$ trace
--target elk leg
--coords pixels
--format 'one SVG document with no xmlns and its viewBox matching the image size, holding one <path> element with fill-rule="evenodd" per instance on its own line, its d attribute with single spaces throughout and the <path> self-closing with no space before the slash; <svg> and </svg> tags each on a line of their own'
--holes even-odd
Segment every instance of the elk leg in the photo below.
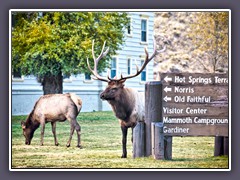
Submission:
<svg viewBox="0 0 240 180">
<path fill-rule="evenodd" d="M 126 158 L 127 156 L 127 151 L 126 147 L 127 139 L 127 134 L 128 128 L 125 126 L 121 126 L 122 134 L 122 149 L 123 153 L 121 157 L 122 158 Z"/>
<path fill-rule="evenodd" d="M 45 130 L 45 122 L 41 123 L 41 141 L 40 145 L 43 146 L 44 130 Z"/>
<path fill-rule="evenodd" d="M 134 127 L 131 128 L 132 130 L 131 142 L 133 143 L 133 131 Z"/>
<path fill-rule="evenodd" d="M 78 139 L 77 146 L 77 147 L 82 148 L 81 145 L 81 128 L 77 121 L 76 122 L 75 128 L 76 130 Z"/>
<path fill-rule="evenodd" d="M 52 128 L 52 132 L 54 136 L 54 141 L 56 146 L 60 145 L 59 144 L 57 140 L 56 133 L 56 122 L 51 122 Z"/>
<path fill-rule="evenodd" d="M 72 136 L 74 132 L 75 127 L 73 122 L 71 121 L 70 120 L 71 124 L 70 136 L 66 146 L 69 147 L 70 147 L 70 143 L 71 143 Z"/>
</svg>

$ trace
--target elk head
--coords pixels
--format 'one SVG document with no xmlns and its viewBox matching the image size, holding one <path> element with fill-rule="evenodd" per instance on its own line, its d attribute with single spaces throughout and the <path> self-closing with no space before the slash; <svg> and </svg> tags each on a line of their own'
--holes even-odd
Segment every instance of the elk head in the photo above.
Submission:
<svg viewBox="0 0 240 180">
<path fill-rule="evenodd" d="M 23 134 L 25 138 L 25 143 L 26 145 L 30 145 L 31 141 L 33 137 L 34 132 L 29 125 L 28 127 L 26 123 L 27 122 L 22 121 L 21 123 L 22 131 L 23 129 Z"/>
<path fill-rule="evenodd" d="M 90 66 L 88 59 L 87 60 L 88 67 L 93 76 L 93 80 L 94 79 L 102 81 L 109 83 L 108 84 L 105 90 L 100 94 L 100 98 L 103 100 L 114 100 L 119 97 L 124 87 L 124 82 L 128 79 L 133 78 L 139 75 L 144 69 L 151 60 L 158 54 L 165 51 L 166 47 L 164 46 L 165 47 L 161 50 L 156 50 L 156 43 L 154 38 L 154 49 L 153 53 L 149 58 L 149 55 L 146 47 L 145 49 L 145 53 L 146 55 L 145 60 L 141 68 L 140 69 L 136 63 L 136 72 L 137 73 L 126 76 L 123 76 L 121 72 L 120 78 L 115 77 L 111 79 L 108 72 L 108 76 L 106 78 L 99 75 L 97 71 L 97 68 L 99 60 L 106 56 L 109 50 L 109 48 L 107 48 L 104 52 L 106 41 L 104 43 L 100 54 L 97 58 L 95 57 L 94 48 L 94 41 L 93 39 L 92 48 L 92 54 L 94 61 L 94 66 L 93 70 Z"/>
</svg>

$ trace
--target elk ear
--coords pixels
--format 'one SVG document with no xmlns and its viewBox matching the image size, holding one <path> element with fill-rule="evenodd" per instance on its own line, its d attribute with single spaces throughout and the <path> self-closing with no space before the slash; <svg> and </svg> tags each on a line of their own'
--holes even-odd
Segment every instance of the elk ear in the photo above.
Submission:
<svg viewBox="0 0 240 180">
<path fill-rule="evenodd" d="M 125 85 L 123 84 L 126 80 L 127 79 L 122 79 L 118 82 L 124 85 L 123 86 Z"/>
<path fill-rule="evenodd" d="M 23 130 L 26 129 L 26 123 L 23 121 L 21 121 L 21 126 Z"/>
</svg>

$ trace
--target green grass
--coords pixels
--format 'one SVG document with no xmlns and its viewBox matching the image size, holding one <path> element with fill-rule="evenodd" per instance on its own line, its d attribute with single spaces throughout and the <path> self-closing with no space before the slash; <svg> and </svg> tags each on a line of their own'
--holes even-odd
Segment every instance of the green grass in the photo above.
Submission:
<svg viewBox="0 0 240 180">
<path fill-rule="evenodd" d="M 78 121 L 81 127 L 82 135 L 81 134 L 82 149 L 76 148 L 77 140 L 76 132 L 75 132 L 72 140 L 71 147 L 67 148 L 66 144 L 69 137 L 70 129 L 69 121 L 57 123 L 57 135 L 59 146 L 55 147 L 50 122 L 46 126 L 44 140 L 44 146 L 40 146 L 40 128 L 37 129 L 34 135 L 31 145 L 25 145 L 25 140 L 22 134 L 22 130 L 20 124 L 21 120 L 25 120 L 27 116 L 12 116 L 12 142 L 12 154 L 11 165 L 12 169 L 23 168 L 89 168 L 202 168 L 228 168 L 228 156 L 213 157 L 214 147 L 214 137 L 174 137 L 173 139 L 172 160 L 155 160 L 151 157 L 137 158 L 133 160 L 132 156 L 131 131 L 129 128 L 128 142 L 127 146 L 128 150 L 128 158 L 124 159 L 120 158 L 122 153 L 121 136 L 121 132 L 119 124 L 112 112 L 93 112 L 91 113 L 81 113 L 78 117 Z"/>
</svg>

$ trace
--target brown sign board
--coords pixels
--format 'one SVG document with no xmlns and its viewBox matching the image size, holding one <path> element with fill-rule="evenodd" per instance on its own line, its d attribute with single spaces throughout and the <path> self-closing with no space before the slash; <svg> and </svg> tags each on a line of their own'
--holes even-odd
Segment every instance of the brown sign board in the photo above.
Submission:
<svg viewBox="0 0 240 180">
<path fill-rule="evenodd" d="M 165 73 L 161 75 L 163 87 L 162 88 L 162 105 L 163 131 L 165 135 L 170 136 L 228 136 L 229 120 L 228 97 L 229 92 L 228 87 L 228 74 L 212 74 L 190 73 Z"/>
</svg>

